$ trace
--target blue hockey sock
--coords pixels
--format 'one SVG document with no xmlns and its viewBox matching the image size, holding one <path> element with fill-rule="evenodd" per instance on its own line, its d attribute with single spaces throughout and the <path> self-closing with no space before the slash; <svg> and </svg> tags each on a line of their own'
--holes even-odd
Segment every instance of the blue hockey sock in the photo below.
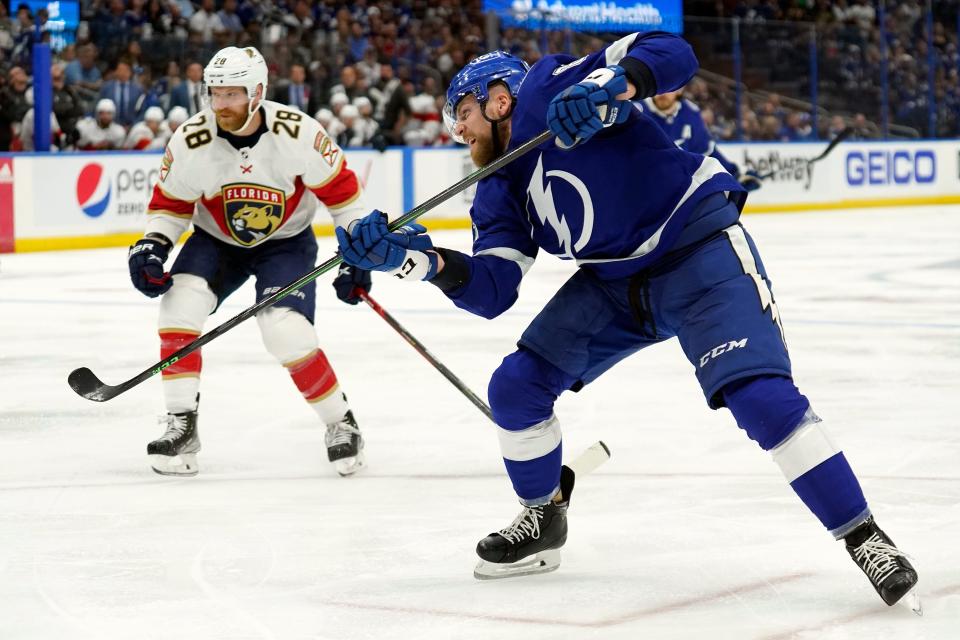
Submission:
<svg viewBox="0 0 960 640">
<path fill-rule="evenodd" d="M 871 514 L 858 481 L 843 454 L 832 441 L 806 399 L 789 378 L 781 376 L 759 376 L 729 384 L 723 390 L 725 402 L 742 429 L 765 450 L 770 451 L 793 489 L 808 508 L 835 537 L 840 538 Z"/>
<path fill-rule="evenodd" d="M 547 503 L 559 486 L 562 451 L 562 438 L 559 424 L 553 412 L 553 405 L 559 394 L 570 387 L 576 380 L 529 350 L 522 348 L 506 357 L 490 379 L 488 396 L 497 429 L 505 465 L 515 491 L 524 504 L 534 505 Z"/>
</svg>

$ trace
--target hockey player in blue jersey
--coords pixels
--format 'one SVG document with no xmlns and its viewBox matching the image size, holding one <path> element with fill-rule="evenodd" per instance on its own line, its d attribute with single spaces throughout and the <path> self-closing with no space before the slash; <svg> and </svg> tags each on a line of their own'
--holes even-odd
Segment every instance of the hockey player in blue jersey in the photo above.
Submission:
<svg viewBox="0 0 960 640">
<path fill-rule="evenodd" d="M 752 171 L 741 173 L 739 166 L 724 156 L 717 147 L 716 142 L 708 130 L 700 109 L 692 102 L 682 97 L 683 88 L 634 101 L 638 109 L 650 115 L 677 147 L 689 152 L 712 157 L 719 161 L 728 172 L 739 181 L 746 191 L 752 191 L 760 188 L 762 184 L 757 173 Z"/>
<path fill-rule="evenodd" d="M 404 281 L 425 280 L 435 285 L 458 307 L 491 319 L 516 302 L 519 284 L 541 249 L 580 266 L 524 331 L 516 351 L 506 357 L 490 379 L 488 394 L 505 465 L 523 508 L 511 525 L 479 541 L 477 578 L 494 578 L 556 569 L 567 532 L 567 511 L 574 478 L 561 465 L 561 428 L 553 406 L 560 393 L 580 390 L 629 354 L 677 336 L 711 408 L 728 407 L 740 428 L 774 459 L 798 496 L 834 537 L 845 542 L 850 555 L 888 605 L 902 598 L 917 582 L 916 571 L 876 524 L 851 467 L 794 383 L 778 311 L 764 267 L 731 199 L 744 190 L 716 158 L 681 151 L 650 118 L 628 102 L 678 88 L 689 80 L 698 66 L 692 51 L 682 38 L 662 33 L 632 34 L 580 60 L 560 55 L 546 56 L 531 68 L 507 53 L 493 52 L 473 60 L 456 75 L 448 89 L 445 116 L 454 138 L 468 145 L 475 164 L 483 165 L 549 128 L 557 137 L 478 183 L 471 213 L 475 236 L 472 256 L 433 245 L 423 226 L 415 224 L 390 233 L 386 216 L 377 210 L 337 236 L 344 261 L 363 269 L 385 271 Z"/>
</svg>

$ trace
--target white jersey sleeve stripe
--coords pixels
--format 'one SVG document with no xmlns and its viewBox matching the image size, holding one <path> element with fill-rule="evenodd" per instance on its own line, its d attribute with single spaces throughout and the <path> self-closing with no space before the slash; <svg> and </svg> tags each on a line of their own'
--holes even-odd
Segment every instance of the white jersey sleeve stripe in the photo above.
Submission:
<svg viewBox="0 0 960 640">
<path fill-rule="evenodd" d="M 633 33 L 616 41 L 607 47 L 605 52 L 606 66 L 610 66 L 618 64 L 627 54 L 630 46 L 632 45 L 638 34 Z"/>
<path fill-rule="evenodd" d="M 520 268 L 523 276 L 527 273 L 534 263 L 535 259 L 528 256 L 515 249 L 504 247 L 495 247 L 477 252 L 475 256 L 488 255 L 492 255 L 516 263 Z"/>
</svg>

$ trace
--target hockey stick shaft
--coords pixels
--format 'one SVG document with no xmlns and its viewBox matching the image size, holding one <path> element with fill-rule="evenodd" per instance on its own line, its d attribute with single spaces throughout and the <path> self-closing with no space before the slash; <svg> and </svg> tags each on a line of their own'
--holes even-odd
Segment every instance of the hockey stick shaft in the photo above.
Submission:
<svg viewBox="0 0 960 640">
<path fill-rule="evenodd" d="M 826 157 L 842 142 L 854 132 L 854 128 L 848 126 L 843 129 L 833 138 L 825 149 L 816 157 L 807 161 L 807 165 L 820 161 Z M 778 172 L 778 170 L 773 170 L 756 177 L 761 180 L 770 178 Z"/>
<path fill-rule="evenodd" d="M 367 291 L 358 287 L 353 292 L 358 296 L 382 318 L 422 356 L 488 418 L 493 421 L 492 413 L 490 407 L 430 352 L 421 342 L 402 326 L 396 319 L 371 297 Z"/>
<path fill-rule="evenodd" d="M 107 401 L 125 392 L 164 370 L 184 357 L 232 329 L 236 326 L 337 266 L 344 260 L 337 254 L 294 282 L 243 311 L 159 362 L 119 385 L 104 384 L 89 368 L 84 367 L 74 370 L 68 377 L 68 382 L 75 392 L 89 400 L 102 402 Z M 462 191 L 528 153 L 553 137 L 551 131 L 545 131 L 466 177 L 403 215 L 388 225 L 390 230 L 394 230 L 415 220 Z"/>
</svg>

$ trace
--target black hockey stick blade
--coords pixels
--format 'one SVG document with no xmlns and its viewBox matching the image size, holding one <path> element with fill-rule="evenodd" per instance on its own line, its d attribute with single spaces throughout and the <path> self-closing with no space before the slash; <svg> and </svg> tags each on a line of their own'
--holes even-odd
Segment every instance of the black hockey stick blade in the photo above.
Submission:
<svg viewBox="0 0 960 640">
<path fill-rule="evenodd" d="M 131 389 L 251 317 L 342 263 L 343 259 L 338 253 L 294 282 L 238 314 L 129 380 L 115 386 L 105 384 L 88 368 L 75 369 L 67 378 L 72 389 L 83 397 L 93 401 L 104 402 Z M 553 138 L 553 134 L 547 130 L 472 173 L 389 224 L 388 228 L 393 231 L 415 220 L 457 194 Z"/>
</svg>

